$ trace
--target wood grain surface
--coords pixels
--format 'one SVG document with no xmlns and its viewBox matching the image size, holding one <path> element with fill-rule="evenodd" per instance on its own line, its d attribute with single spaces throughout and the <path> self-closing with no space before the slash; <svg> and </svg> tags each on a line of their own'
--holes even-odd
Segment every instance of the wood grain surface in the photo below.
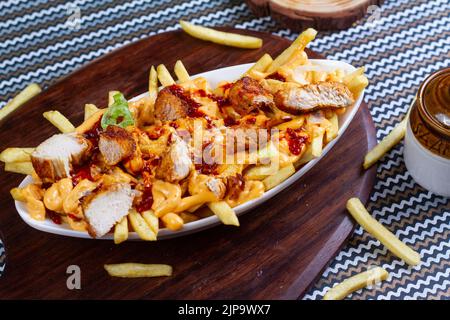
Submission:
<svg viewBox="0 0 450 320">
<path fill-rule="evenodd" d="M 375 167 L 364 173 L 360 168 L 367 149 L 376 143 L 375 130 L 367 107 L 363 104 L 345 134 L 324 159 L 296 183 L 258 208 L 240 217 L 241 227 L 220 226 L 206 231 L 180 238 L 155 242 L 126 242 L 117 246 L 109 241 L 69 238 L 45 233 L 30 228 L 18 216 L 8 190 L 17 185 L 24 177 L 6 172 L 1 167 L 0 204 L 0 235 L 5 243 L 7 256 L 5 273 L 0 279 L 0 299 L 26 298 L 107 299 L 153 299 L 258 298 L 295 299 L 300 298 L 342 246 L 355 225 L 345 210 L 345 201 L 352 196 L 359 196 L 364 202 L 368 199 L 376 173 Z M 35 146 L 57 131 L 41 115 L 44 110 L 56 108 L 66 115 L 76 124 L 82 121 L 84 103 L 106 106 L 108 90 L 120 90 L 129 98 L 146 91 L 149 66 L 165 63 L 171 71 L 176 59 L 182 59 L 191 74 L 254 61 L 266 52 L 276 57 L 290 42 L 269 34 L 239 30 L 239 32 L 264 38 L 264 46 L 257 50 L 247 50 L 225 47 L 195 39 L 178 31 L 161 34 L 132 44 L 111 53 L 93 62 L 58 82 L 32 100 L 0 124 L 0 150 L 12 146 Z M 167 263 L 174 267 L 173 277 L 146 279 L 120 279 L 108 277 L 102 264 L 120 262 Z M 66 286 L 68 265 L 78 265 L 81 269 L 81 290 L 68 290 Z M 317 54 L 308 51 L 310 57 L 319 58 Z"/>
<path fill-rule="evenodd" d="M 256 16 L 266 16 L 270 15 L 273 19 L 285 26 L 295 31 L 301 32 L 308 27 L 312 27 L 318 30 L 336 30 L 349 28 L 354 22 L 366 15 L 368 7 L 372 5 L 380 5 L 384 0 L 316 0 L 312 1 L 308 0 L 246 0 L 246 2 Z"/>
</svg>

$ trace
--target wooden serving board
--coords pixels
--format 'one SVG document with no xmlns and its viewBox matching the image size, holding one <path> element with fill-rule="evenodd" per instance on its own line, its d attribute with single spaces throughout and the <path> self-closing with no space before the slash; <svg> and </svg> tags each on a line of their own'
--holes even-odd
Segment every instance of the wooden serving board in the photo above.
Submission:
<svg viewBox="0 0 450 320">
<path fill-rule="evenodd" d="M 336 30 L 349 28 L 355 21 L 364 17 L 370 5 L 381 5 L 384 0 L 284 0 L 246 0 L 246 2 L 257 17 L 266 16 L 270 15 L 273 19 L 279 22 L 283 25 L 295 31 L 301 32 L 308 27 L 312 27 L 319 30 Z"/>
<path fill-rule="evenodd" d="M 363 202 L 367 201 L 377 170 L 361 171 L 361 164 L 366 151 L 376 143 L 375 130 L 367 106 L 363 104 L 343 137 L 325 157 L 299 181 L 253 211 L 240 217 L 241 227 L 220 226 L 185 237 L 155 242 L 126 242 L 117 246 L 110 241 L 70 238 L 44 233 L 30 228 L 20 219 L 9 193 L 10 188 L 16 186 L 24 177 L 1 170 L 0 201 L 0 235 L 5 243 L 7 256 L 5 273 L 0 279 L 0 299 L 24 298 L 111 299 L 146 299 L 267 298 L 296 299 L 301 297 L 343 245 L 355 226 L 345 209 L 345 201 L 352 196 L 359 196 Z M 238 32 L 263 37 L 264 47 L 258 50 L 248 50 L 225 47 L 195 39 L 179 31 L 161 34 L 132 44 L 99 59 L 63 79 L 30 101 L 0 125 L 0 150 L 12 146 L 35 146 L 57 131 L 40 114 L 50 108 L 57 108 L 76 124 L 82 121 L 84 103 L 91 103 L 104 107 L 107 102 L 107 91 L 116 89 L 122 91 L 128 98 L 146 91 L 149 66 L 164 63 L 171 70 L 177 59 L 182 59 L 190 73 L 194 74 L 223 67 L 256 61 L 266 51 L 274 57 L 289 45 L 289 41 L 266 33 L 239 30 Z M 102 264 L 121 262 L 166 263 L 174 267 L 173 277 L 141 279 L 121 279 L 108 277 Z M 68 290 L 66 286 L 68 265 L 78 265 L 81 269 L 81 290 Z M 318 54 L 308 52 L 311 58 L 321 58 Z"/>
</svg>

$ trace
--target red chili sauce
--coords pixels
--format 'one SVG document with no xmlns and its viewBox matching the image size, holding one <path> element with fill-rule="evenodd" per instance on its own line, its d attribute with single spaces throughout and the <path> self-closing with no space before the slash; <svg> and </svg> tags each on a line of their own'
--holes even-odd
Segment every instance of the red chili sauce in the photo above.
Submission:
<svg viewBox="0 0 450 320">
<path fill-rule="evenodd" d="M 59 225 L 62 224 L 62 219 L 60 215 L 53 211 L 49 210 L 46 211 L 48 212 L 46 212 L 50 220 L 54 223 Z"/>
<path fill-rule="evenodd" d="M 193 99 L 187 94 L 186 93 L 183 88 L 178 85 L 174 84 L 166 88 L 170 91 L 170 93 L 177 97 L 185 103 L 188 107 L 188 113 L 187 111 L 188 116 L 193 118 L 204 117 L 205 114 L 200 110 L 199 109 L 201 106 L 198 102 Z"/>
<path fill-rule="evenodd" d="M 290 152 L 295 155 L 299 155 L 301 152 L 307 140 L 307 136 L 301 135 L 299 135 L 297 131 L 293 129 L 289 128 L 286 131 L 288 144 Z"/>
<path fill-rule="evenodd" d="M 266 77 L 266 79 L 271 79 L 280 81 L 285 83 L 286 79 L 284 76 L 277 72 L 273 73 Z"/>
</svg>

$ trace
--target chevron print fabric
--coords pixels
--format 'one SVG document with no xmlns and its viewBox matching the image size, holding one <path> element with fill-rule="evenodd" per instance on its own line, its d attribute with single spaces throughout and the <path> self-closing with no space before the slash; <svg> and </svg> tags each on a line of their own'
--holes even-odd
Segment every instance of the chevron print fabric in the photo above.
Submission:
<svg viewBox="0 0 450 320">
<path fill-rule="evenodd" d="M 129 43 L 158 33 L 178 29 L 178 20 L 182 18 L 207 26 L 228 26 L 269 32 L 293 40 L 298 34 L 280 26 L 268 17 L 256 18 L 242 0 L 207 0 L 180 1 L 158 0 L 78 0 L 74 1 L 18 0 L 0 1 L 0 79 L 1 107 L 19 91 L 32 81 L 46 87 L 77 68 L 100 56 Z M 417 185 L 406 170 L 403 159 L 403 145 L 399 144 L 385 156 L 378 165 L 376 182 L 368 206 L 372 215 L 391 230 L 403 241 L 421 253 L 423 263 L 412 268 L 389 253 L 383 245 L 360 228 L 356 229 L 348 244 L 338 254 L 303 299 L 321 299 L 329 288 L 348 277 L 374 266 L 382 266 L 390 272 L 390 279 L 378 285 L 360 290 L 352 294 L 348 299 L 450 299 L 450 200 L 431 193 Z M 391 0 L 378 7 L 374 7 L 367 16 L 349 29 L 337 32 L 321 32 L 310 48 L 332 59 L 342 60 L 357 66 L 364 65 L 370 82 L 365 97 L 377 129 L 377 139 L 381 141 L 403 117 L 424 78 L 436 70 L 450 66 L 450 0 L 417 1 Z M 0 241 L 0 274 L 5 267 L 4 249 Z"/>
</svg>

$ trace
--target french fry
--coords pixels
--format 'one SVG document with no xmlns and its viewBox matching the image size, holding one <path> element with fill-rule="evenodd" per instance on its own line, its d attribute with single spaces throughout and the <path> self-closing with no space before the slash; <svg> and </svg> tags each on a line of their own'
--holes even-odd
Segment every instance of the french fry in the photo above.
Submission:
<svg viewBox="0 0 450 320">
<path fill-rule="evenodd" d="M 211 192 L 207 193 L 208 192 L 204 193 L 201 193 L 185 197 L 182 198 L 176 209 L 177 214 L 178 213 L 183 211 L 187 211 L 190 208 L 205 204 L 205 203 L 214 201 L 216 200 L 216 196 Z"/>
<path fill-rule="evenodd" d="M 295 169 L 293 165 L 289 164 L 278 171 L 273 175 L 266 178 L 263 181 L 266 190 L 269 190 L 273 188 L 281 183 L 295 173 Z"/>
<path fill-rule="evenodd" d="M 88 119 L 85 121 L 75 129 L 75 132 L 81 134 L 92 128 L 100 119 L 103 115 L 106 112 L 107 108 L 102 108 L 104 109 L 100 109 L 95 113 Z"/>
<path fill-rule="evenodd" d="M 31 160 L 31 154 L 34 150 L 34 148 L 19 148 L 13 147 L 15 148 L 8 148 L 4 150 L 0 153 L 0 161 L 7 162 L 30 162 Z"/>
<path fill-rule="evenodd" d="M 109 91 L 108 94 L 108 107 L 112 105 L 114 102 L 114 96 L 119 93 L 120 93 L 120 91 L 114 90 L 113 91 Z"/>
<path fill-rule="evenodd" d="M 63 115 L 58 111 L 54 110 L 52 111 L 48 111 L 43 113 L 43 116 L 59 130 L 63 133 L 69 133 L 75 131 L 75 128 L 71 122 Z"/>
<path fill-rule="evenodd" d="M 324 295 L 323 300 L 342 300 L 351 293 L 367 286 L 375 284 L 387 279 L 389 274 L 386 270 L 380 267 L 377 267 L 361 273 L 351 277 L 345 280 L 332 288 Z"/>
<path fill-rule="evenodd" d="M 148 210 L 141 213 L 144 219 L 152 231 L 157 235 L 159 231 L 159 220 L 152 210 Z"/>
<path fill-rule="evenodd" d="M 350 83 L 346 84 L 349 89 L 356 97 L 360 95 L 363 90 L 367 87 L 369 82 L 368 81 L 367 77 L 363 75 L 359 75 L 351 80 Z"/>
<path fill-rule="evenodd" d="M 164 87 L 169 86 L 175 84 L 175 82 L 174 80 L 167 69 L 164 64 L 161 64 L 157 66 L 157 72 L 158 78 L 160 82 Z"/>
<path fill-rule="evenodd" d="M 184 223 L 183 219 L 177 214 L 175 213 L 170 212 L 162 216 L 161 219 L 164 224 L 169 230 L 174 231 L 180 230 L 183 227 Z"/>
<path fill-rule="evenodd" d="M 26 198 L 23 193 L 21 189 L 19 188 L 14 188 L 10 190 L 10 193 L 14 200 L 24 202 L 26 201 Z"/>
<path fill-rule="evenodd" d="M 305 120 L 306 119 L 302 116 L 301 116 L 288 121 L 276 126 L 277 129 L 282 130 L 287 130 L 288 128 L 293 129 L 297 129 L 301 128 Z"/>
<path fill-rule="evenodd" d="M 328 76 L 327 72 L 318 70 L 315 70 L 311 71 L 312 78 L 312 82 L 314 83 L 318 83 L 321 82 L 326 81 L 326 80 Z"/>
<path fill-rule="evenodd" d="M 306 47 L 308 43 L 314 39 L 317 34 L 317 31 L 309 27 L 308 29 L 301 33 L 294 42 L 277 57 L 272 63 L 269 67 L 266 72 L 271 73 L 275 72 L 279 67 L 288 62 L 294 52 L 302 50 Z"/>
<path fill-rule="evenodd" d="M 359 76 L 364 75 L 365 69 L 364 65 L 363 67 L 360 67 L 348 74 L 344 76 L 342 80 L 345 85 L 347 85 L 352 82 L 353 79 Z"/>
<path fill-rule="evenodd" d="M 252 49 L 260 48 L 263 42 L 262 39 L 255 37 L 220 31 L 213 29 L 196 25 L 182 20 L 180 20 L 180 24 L 182 29 L 187 33 L 193 37 L 203 40 L 208 41 L 219 44 L 229 46 Z"/>
<path fill-rule="evenodd" d="M 402 140 L 405 135 L 406 131 L 407 121 L 407 117 L 402 121 L 378 144 L 370 151 L 365 156 L 363 165 L 364 169 L 367 169 L 377 162 L 380 159 L 390 150 L 397 144 Z"/>
<path fill-rule="evenodd" d="M 337 137 L 339 129 L 338 118 L 337 114 L 333 112 L 332 116 L 329 118 L 327 119 L 329 120 L 331 125 L 326 128 L 325 131 L 325 142 L 328 143 Z"/>
<path fill-rule="evenodd" d="M 152 66 L 149 73 L 149 91 L 150 101 L 153 106 L 155 102 L 158 94 L 158 75 L 154 66 Z"/>
<path fill-rule="evenodd" d="M 99 110 L 94 104 L 85 104 L 84 111 L 84 121 L 86 121 L 88 119 Z"/>
<path fill-rule="evenodd" d="M 247 179 L 254 180 L 262 180 L 266 178 L 266 177 L 275 173 L 276 171 L 273 165 L 259 165 L 257 166 L 252 167 L 246 171 L 245 176 Z"/>
<path fill-rule="evenodd" d="M 343 82 L 355 96 L 358 96 L 368 85 L 368 80 L 366 76 L 364 75 L 365 67 L 359 67 L 354 71 L 343 77 Z"/>
<path fill-rule="evenodd" d="M 124 217 L 123 217 L 121 221 L 116 224 L 114 230 L 114 242 L 115 244 L 119 244 L 127 240 L 128 238 L 128 220 L 126 216 Z"/>
<path fill-rule="evenodd" d="M 294 163 L 294 167 L 297 169 L 298 168 L 302 165 L 316 158 L 314 155 L 313 157 L 311 145 L 308 145 L 305 151 L 299 160 L 298 160 Z"/>
<path fill-rule="evenodd" d="M 130 221 L 131 225 L 136 232 L 142 240 L 150 241 L 154 241 L 157 239 L 156 235 L 146 222 L 142 216 L 137 212 L 134 209 L 130 210 L 130 211 L 128 216 Z"/>
<path fill-rule="evenodd" d="M 392 233 L 372 217 L 358 198 L 352 198 L 347 201 L 347 209 L 353 217 L 365 230 L 377 239 L 395 255 L 403 260 L 407 263 L 412 266 L 418 265 L 421 261 L 420 254 L 416 252 L 402 242 Z"/>
<path fill-rule="evenodd" d="M 182 83 L 190 81 L 190 77 L 189 74 L 186 69 L 181 60 L 177 60 L 174 67 L 174 71 L 180 83 Z"/>
<path fill-rule="evenodd" d="M 325 132 L 325 129 L 321 127 L 315 125 L 313 134 L 313 138 L 311 142 L 311 152 L 313 157 L 320 157 L 322 153 L 323 145 L 323 140 Z"/>
<path fill-rule="evenodd" d="M 273 61 L 272 57 L 269 54 L 265 53 L 250 69 L 245 72 L 243 76 L 250 75 L 251 77 L 252 72 L 256 72 L 254 71 L 260 72 L 264 72 L 270 65 Z"/>
<path fill-rule="evenodd" d="M 0 121 L 17 109 L 22 105 L 35 96 L 41 92 L 41 88 L 37 84 L 33 83 L 29 85 L 24 89 L 4 106 L 0 111 Z"/>
<path fill-rule="evenodd" d="M 21 174 L 30 175 L 34 174 L 34 170 L 33 166 L 31 162 L 9 162 L 5 163 L 5 171 L 18 173 Z"/>
<path fill-rule="evenodd" d="M 104 267 L 110 276 L 116 277 L 129 278 L 149 277 L 170 276 L 172 275 L 173 269 L 170 265 L 160 264 L 151 264 L 129 263 L 122 263 L 118 264 L 105 264 Z"/>
<path fill-rule="evenodd" d="M 207 204 L 207 205 L 212 212 L 217 216 L 222 223 L 226 225 L 230 225 L 239 226 L 239 221 L 233 209 L 224 201 L 219 201 L 217 202 L 212 202 Z"/>
</svg>

